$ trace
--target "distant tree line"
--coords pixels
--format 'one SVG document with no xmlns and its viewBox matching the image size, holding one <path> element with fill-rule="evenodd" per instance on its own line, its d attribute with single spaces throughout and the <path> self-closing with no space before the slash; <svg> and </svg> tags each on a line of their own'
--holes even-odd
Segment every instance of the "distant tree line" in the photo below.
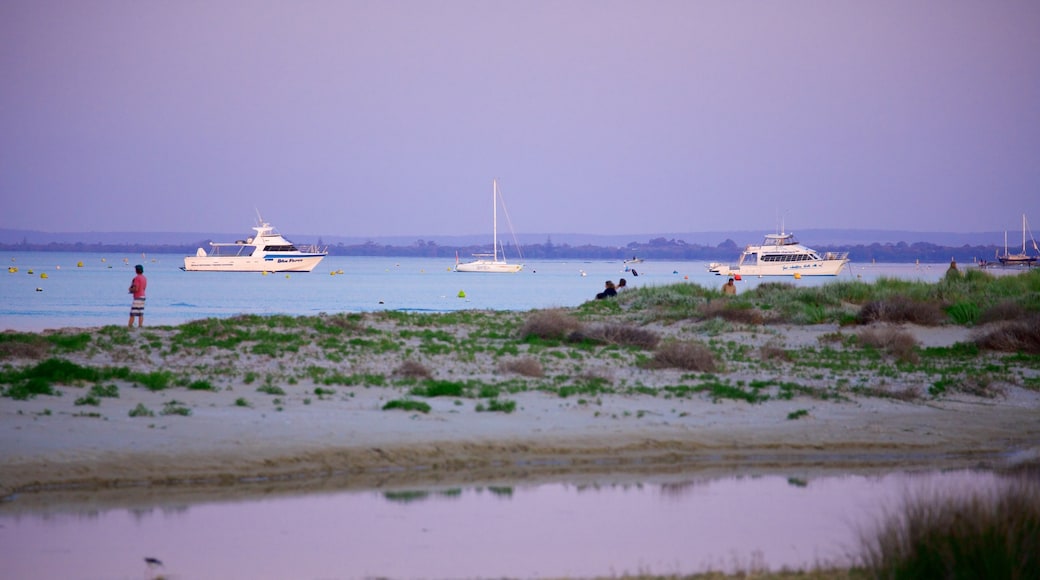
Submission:
<svg viewBox="0 0 1040 580">
<path fill-rule="evenodd" d="M 714 246 L 687 243 L 683 240 L 657 238 L 644 242 L 632 242 L 623 247 L 584 245 L 556 244 L 549 238 L 543 243 L 521 245 L 522 258 L 534 260 L 559 259 L 622 260 L 634 257 L 650 260 L 689 261 L 736 261 L 743 248 L 730 239 Z M 814 248 L 821 252 L 848 252 L 852 262 L 912 263 L 918 261 L 926 263 L 948 262 L 951 258 L 963 263 L 985 260 L 993 261 L 1002 248 L 994 245 L 984 246 L 945 246 L 922 242 L 912 243 L 894 243 L 862 245 L 818 245 Z M 329 255 L 352 256 L 422 257 L 453 259 L 457 255 L 462 259 L 468 259 L 473 253 L 490 253 L 491 245 L 447 246 L 421 239 L 407 246 L 378 244 L 372 241 L 348 245 L 340 243 L 328 247 Z M 194 255 L 198 247 L 208 247 L 209 239 L 193 245 L 146 244 L 58 243 L 38 244 L 27 242 L 0 244 L 0 250 L 17 251 L 46 251 L 145 254 L 173 254 Z M 515 248 L 507 248 L 507 258 L 514 261 L 519 258 Z"/>
</svg>

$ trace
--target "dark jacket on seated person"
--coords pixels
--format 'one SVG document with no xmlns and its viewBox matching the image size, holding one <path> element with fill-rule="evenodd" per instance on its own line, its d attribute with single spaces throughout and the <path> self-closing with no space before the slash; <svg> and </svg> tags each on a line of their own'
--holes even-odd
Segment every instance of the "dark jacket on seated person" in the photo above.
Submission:
<svg viewBox="0 0 1040 580">
<path fill-rule="evenodd" d="M 595 299 L 603 299 L 609 297 L 615 297 L 617 294 L 614 283 L 608 280 L 605 284 L 605 290 L 602 292 L 597 294 Z"/>
</svg>

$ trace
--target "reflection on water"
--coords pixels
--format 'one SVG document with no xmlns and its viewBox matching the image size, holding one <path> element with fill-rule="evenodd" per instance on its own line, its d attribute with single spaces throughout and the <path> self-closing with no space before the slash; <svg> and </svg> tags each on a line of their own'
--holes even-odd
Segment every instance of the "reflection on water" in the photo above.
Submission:
<svg viewBox="0 0 1040 580">
<path fill-rule="evenodd" d="M 993 487 L 1000 477 L 990 472 L 956 471 L 800 478 L 777 475 L 716 479 L 584 484 L 554 483 L 537 485 L 327 493 L 243 501 L 99 510 L 95 508 L 18 512 L 18 500 L 0 506 L 0 560 L 11 578 L 142 578 L 157 573 L 145 566 L 145 556 L 163 560 L 162 574 L 175 578 L 399 578 L 582 577 L 644 572 L 667 574 L 717 570 L 800 568 L 823 563 L 848 564 L 858 551 L 859 534 L 913 490 L 963 490 Z"/>
</svg>

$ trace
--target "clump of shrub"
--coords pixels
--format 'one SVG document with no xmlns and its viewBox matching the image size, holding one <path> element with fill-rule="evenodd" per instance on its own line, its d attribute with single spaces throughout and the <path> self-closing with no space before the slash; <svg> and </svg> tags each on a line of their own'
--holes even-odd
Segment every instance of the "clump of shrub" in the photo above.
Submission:
<svg viewBox="0 0 1040 580">
<path fill-rule="evenodd" d="M 897 295 L 887 299 L 868 302 L 861 307 L 856 318 L 857 322 L 861 324 L 868 324 L 880 322 L 895 323 L 911 323 L 926 326 L 936 326 L 941 324 L 946 320 L 947 316 L 940 306 L 934 302 L 928 301 L 924 302 L 916 301 L 904 296 Z"/>
<path fill-rule="evenodd" d="M 535 378 L 542 377 L 544 373 L 542 365 L 535 359 L 531 357 L 525 357 L 517 359 L 504 360 L 499 363 L 498 367 L 501 372 L 518 374 L 523 376 Z"/>
<path fill-rule="evenodd" d="M 630 346 L 650 350 L 656 347 L 660 340 L 659 334 L 651 331 L 631 325 L 615 324 L 607 324 L 591 327 L 582 332 L 572 333 L 569 339 L 574 340 L 591 340 L 597 342 L 625 346 Z"/>
<path fill-rule="evenodd" d="M 416 411 L 424 413 L 429 413 L 431 409 L 430 405 L 424 402 L 407 399 L 395 399 L 387 402 L 382 408 L 382 410 L 389 410 L 398 409 L 408 411 Z"/>
<path fill-rule="evenodd" d="M 979 348 L 1005 352 L 1022 352 L 1032 354 L 1040 354 L 1040 317 L 1034 316 L 1028 319 L 1022 319 L 997 323 L 976 336 L 974 340 Z"/>
<path fill-rule="evenodd" d="M 189 416 L 192 414 L 192 410 L 183 403 L 175 400 L 170 400 L 165 403 L 160 415 L 172 415 Z"/>
<path fill-rule="evenodd" d="M 142 404 L 140 402 L 135 408 L 130 410 L 128 414 L 131 417 L 154 417 L 155 413 Z"/>
<path fill-rule="evenodd" d="M 862 535 L 864 566 L 869 577 L 880 578 L 1033 578 L 1040 568 L 1040 487 L 1026 477 L 1003 482 L 997 489 L 960 496 L 916 494 L 907 499 L 898 512 L 887 514 L 873 536 Z"/>
<path fill-rule="evenodd" d="M 1024 307 L 1016 302 L 1008 301 L 1004 301 L 986 308 L 981 311 L 978 318 L 977 323 L 981 325 L 994 322 L 1005 321 L 1015 321 L 1027 318 L 1027 313 Z"/>
<path fill-rule="evenodd" d="M 491 399 L 487 401 L 486 405 L 482 403 L 477 405 L 475 409 L 478 412 L 500 412 L 508 414 L 514 412 L 516 408 L 516 401 L 510 400 L 505 400 Z"/>
<path fill-rule="evenodd" d="M 653 357 L 646 365 L 651 368 L 677 368 L 683 370 L 702 372 L 714 372 L 717 367 L 713 354 L 703 343 L 678 341 L 667 343 L 658 348 Z"/>
<path fill-rule="evenodd" d="M 393 372 L 395 376 L 407 378 L 431 378 L 432 372 L 428 367 L 417 361 L 410 359 L 401 363 Z"/>
<path fill-rule="evenodd" d="M 53 396 L 59 394 L 50 382 L 41 378 L 31 378 L 9 386 L 4 392 L 4 396 L 17 400 L 28 400 L 34 398 L 38 395 L 42 395 Z"/>
<path fill-rule="evenodd" d="M 760 347 L 759 352 L 761 360 L 766 361 L 773 361 L 790 362 L 792 359 L 790 352 L 774 342 L 770 342 Z"/>
<path fill-rule="evenodd" d="M 53 344 L 37 334 L 9 332 L 0 333 L 0 359 L 15 358 L 20 358 L 36 360 L 41 359 L 48 355 Z"/>
<path fill-rule="evenodd" d="M 901 329 L 892 327 L 873 327 L 862 330 L 858 335 L 858 340 L 861 345 L 874 348 L 888 353 L 901 362 L 914 363 L 918 362 L 917 342 L 911 333 Z"/>
<path fill-rule="evenodd" d="M 765 319 L 763 313 L 749 304 L 743 303 L 733 303 L 727 300 L 714 300 L 700 305 L 697 310 L 698 317 L 702 319 L 718 318 L 733 323 L 753 325 L 762 325 Z"/>
<path fill-rule="evenodd" d="M 411 389 L 411 395 L 433 398 L 442 396 L 451 397 L 464 397 L 466 393 L 466 387 L 463 383 L 448 381 L 441 381 L 427 380 L 423 386 L 416 386 Z"/>
<path fill-rule="evenodd" d="M 548 309 L 550 310 L 537 311 L 528 316 L 520 330 L 520 336 L 525 339 L 531 337 L 561 340 L 565 339 L 574 333 L 582 330 L 582 323 L 572 315 L 560 309 Z"/>
<path fill-rule="evenodd" d="M 187 387 L 190 390 L 213 391 L 217 390 L 209 381 L 205 380 L 197 380 L 190 383 Z"/>
</svg>

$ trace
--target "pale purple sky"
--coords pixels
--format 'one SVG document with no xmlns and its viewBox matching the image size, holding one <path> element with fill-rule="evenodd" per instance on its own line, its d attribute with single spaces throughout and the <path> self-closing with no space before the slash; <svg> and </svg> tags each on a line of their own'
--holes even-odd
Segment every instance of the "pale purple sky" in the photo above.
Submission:
<svg viewBox="0 0 1040 580">
<path fill-rule="evenodd" d="M 788 229 L 836 228 L 971 232 L 1019 229 L 1023 211 L 1040 224 L 1040 1 L 1007 1 L 563 1 L 147 1 L 5 0 L 0 9 L 0 228 L 64 231 L 171 231 L 248 232 L 258 210 L 284 233 L 353 236 L 478 234 L 490 231 L 491 180 L 497 176 L 518 233 L 640 233 L 773 229 L 782 214 Z"/>
</svg>

